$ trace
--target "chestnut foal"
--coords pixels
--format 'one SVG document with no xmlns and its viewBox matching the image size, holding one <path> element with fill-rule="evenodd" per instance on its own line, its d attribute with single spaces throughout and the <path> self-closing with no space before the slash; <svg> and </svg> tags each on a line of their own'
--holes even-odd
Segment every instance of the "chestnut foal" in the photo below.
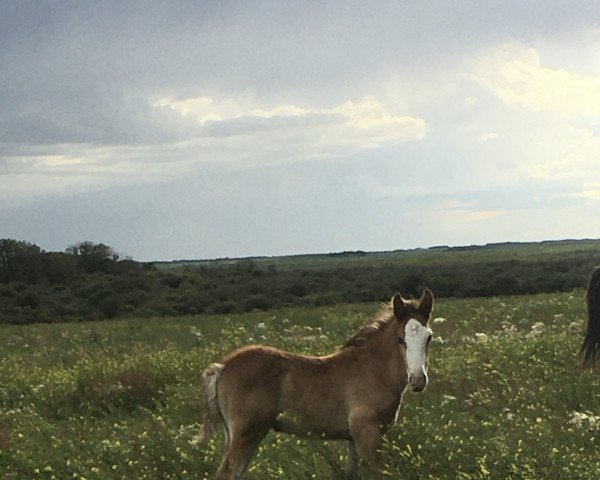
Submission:
<svg viewBox="0 0 600 480">
<path fill-rule="evenodd" d="M 347 440 L 349 444 L 348 462 L 345 470 L 346 478 L 352 478 L 356 473 L 359 456 L 377 469 L 380 465 L 380 449 L 382 436 L 395 419 L 404 390 L 409 386 L 415 393 L 424 390 L 427 384 L 427 348 L 432 334 L 428 324 L 434 301 L 433 293 L 427 288 L 418 301 L 403 299 L 400 294 L 394 295 L 390 304 L 353 335 L 339 351 L 323 357 L 304 356 L 262 346 L 248 346 L 232 352 L 219 363 L 212 364 L 203 373 L 204 426 L 198 440 L 208 438 L 219 425 L 225 430 L 225 452 L 215 478 L 219 480 L 240 479 L 257 446 L 271 429 L 310 438 Z"/>
</svg>

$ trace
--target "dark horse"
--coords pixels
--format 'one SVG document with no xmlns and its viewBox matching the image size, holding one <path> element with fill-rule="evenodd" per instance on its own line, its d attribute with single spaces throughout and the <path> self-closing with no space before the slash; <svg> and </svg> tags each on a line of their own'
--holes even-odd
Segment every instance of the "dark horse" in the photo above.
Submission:
<svg viewBox="0 0 600 480">
<path fill-rule="evenodd" d="M 586 294 L 586 298 L 588 314 L 588 318 L 585 337 L 581 348 L 582 362 L 583 366 L 593 366 L 600 356 L 600 268 L 597 268 L 592 275 Z"/>
</svg>

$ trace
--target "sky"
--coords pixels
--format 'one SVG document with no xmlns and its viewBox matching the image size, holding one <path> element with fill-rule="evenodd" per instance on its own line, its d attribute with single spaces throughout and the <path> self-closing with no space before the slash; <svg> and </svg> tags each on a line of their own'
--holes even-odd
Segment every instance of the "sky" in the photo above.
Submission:
<svg viewBox="0 0 600 480">
<path fill-rule="evenodd" d="M 322 253 L 352 250 L 375 251 L 496 242 L 600 237 L 600 9 L 597 1 L 545 0 L 391 2 L 354 0 L 292 2 L 287 0 L 205 1 L 0 0 L 0 237 L 29 241 L 48 251 L 61 251 L 81 241 L 103 242 L 124 256 L 143 261 Z"/>
</svg>

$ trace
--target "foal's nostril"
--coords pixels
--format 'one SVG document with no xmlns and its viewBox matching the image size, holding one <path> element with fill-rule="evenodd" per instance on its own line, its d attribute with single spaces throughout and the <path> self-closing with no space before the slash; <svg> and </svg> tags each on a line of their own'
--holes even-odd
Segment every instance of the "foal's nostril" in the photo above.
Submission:
<svg viewBox="0 0 600 480">
<path fill-rule="evenodd" d="M 421 376 L 409 375 L 409 383 L 414 392 L 418 392 L 422 391 L 425 389 L 427 382 L 427 377 L 425 376 Z"/>
</svg>

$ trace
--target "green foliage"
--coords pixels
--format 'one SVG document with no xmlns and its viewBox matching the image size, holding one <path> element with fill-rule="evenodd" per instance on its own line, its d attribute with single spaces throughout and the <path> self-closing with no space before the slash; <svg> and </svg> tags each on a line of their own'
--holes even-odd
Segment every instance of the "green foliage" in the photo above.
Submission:
<svg viewBox="0 0 600 480">
<path fill-rule="evenodd" d="M 200 428 L 199 394 L 202 368 L 243 344 L 258 342 L 301 353 L 326 354 L 338 348 L 378 307 L 373 303 L 309 308 L 287 308 L 268 312 L 111 320 L 100 322 L 0 326 L 0 469 L 3 479 L 164 479 L 211 478 L 220 460 L 222 434 L 202 446 L 189 443 Z M 432 326 L 435 336 L 430 348 L 430 384 L 424 394 L 405 394 L 398 421 L 389 431 L 385 441 L 384 458 L 389 478 L 442 480 L 527 479 L 587 480 L 597 478 L 600 470 L 600 376 L 579 368 L 577 354 L 583 334 L 585 311 L 582 289 L 572 292 L 523 296 L 437 300 Z M 306 441 L 272 432 L 260 446 L 247 474 L 249 480 L 277 479 L 338 478 L 346 456 L 344 442 Z M 363 479 L 382 478 L 362 466 Z"/>
<path fill-rule="evenodd" d="M 20 241 L 9 239 L 0 239 L 0 283 L 13 282 L 22 282 L 35 283 L 41 278 L 42 272 L 42 268 L 41 251 L 39 247 L 28 242 Z"/>
<path fill-rule="evenodd" d="M 396 291 L 416 297 L 426 285 L 440 297 L 477 297 L 563 291 L 585 287 L 595 265 L 600 264 L 600 241 L 594 240 L 493 245 L 481 247 L 437 247 L 432 249 L 373 253 L 357 252 L 324 255 L 209 261 L 171 265 L 146 265 L 120 259 L 113 249 L 101 243 L 83 242 L 68 248 L 66 253 L 44 252 L 35 245 L 14 240 L 0 240 L 0 323 L 24 324 L 46 322 L 94 320 L 121 317 L 147 317 L 158 315 L 230 314 L 296 306 L 323 306 L 347 303 L 385 301 Z"/>
</svg>

